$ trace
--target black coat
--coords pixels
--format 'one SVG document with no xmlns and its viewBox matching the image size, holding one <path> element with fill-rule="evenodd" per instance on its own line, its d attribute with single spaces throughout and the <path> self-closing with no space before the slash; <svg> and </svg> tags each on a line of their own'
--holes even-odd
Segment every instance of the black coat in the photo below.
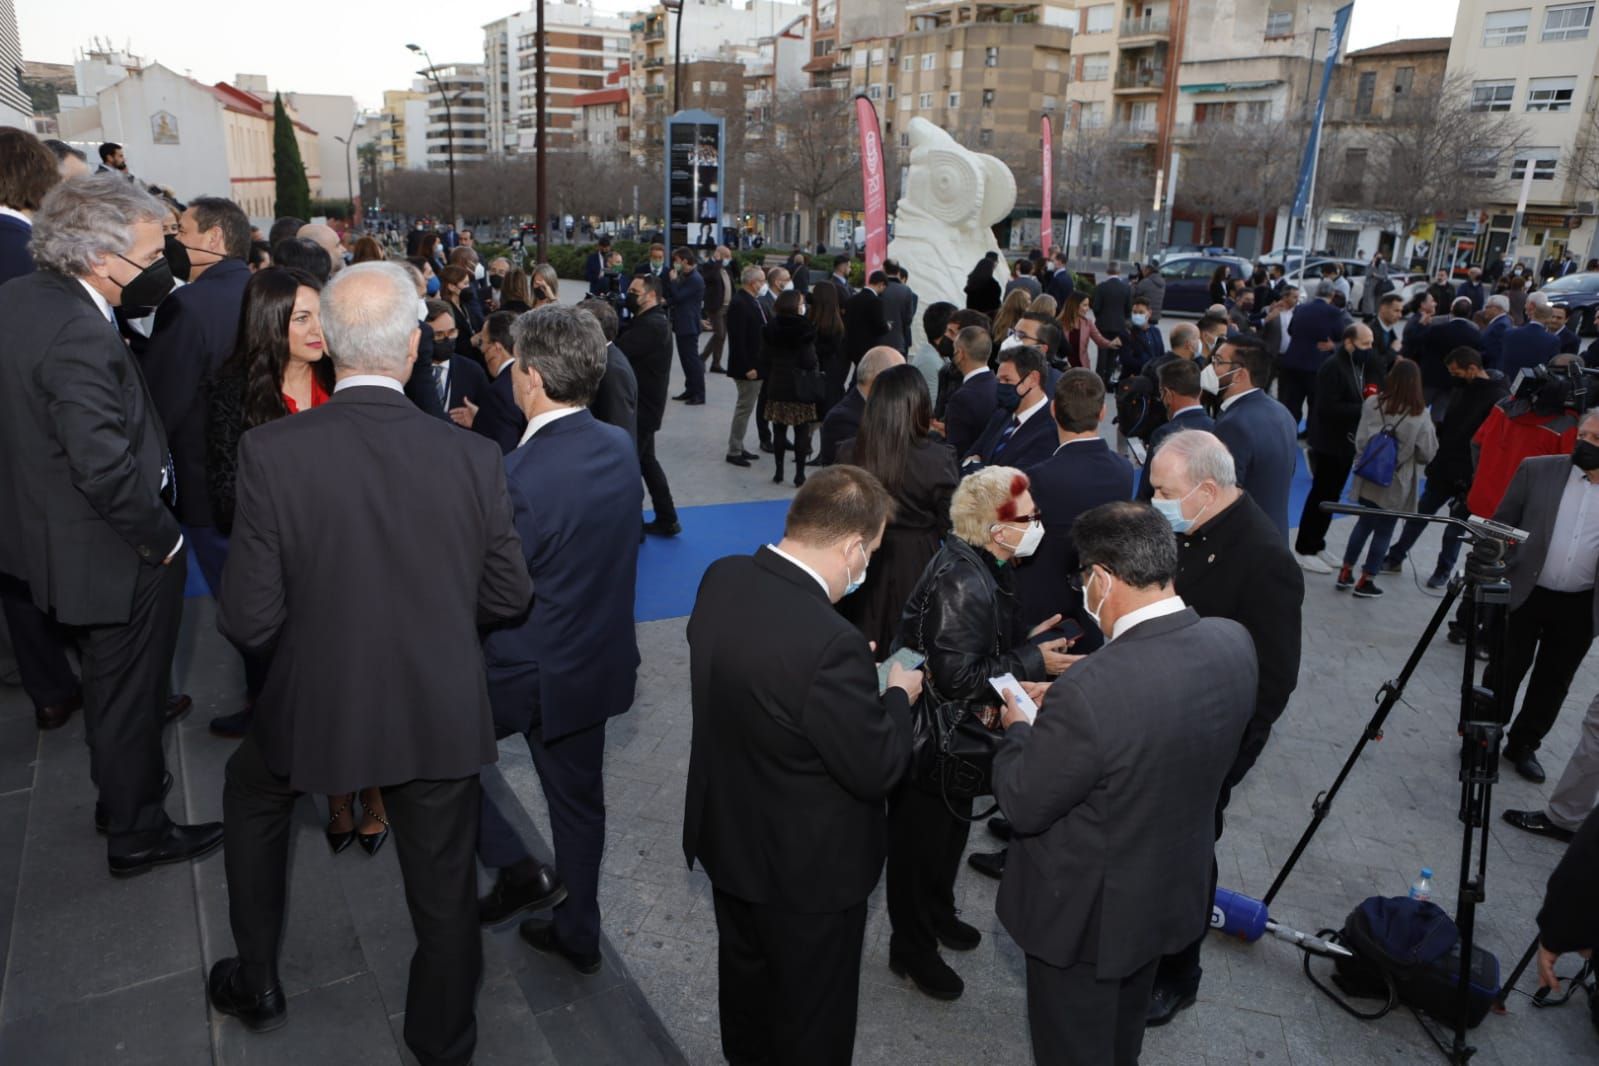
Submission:
<svg viewBox="0 0 1599 1066">
<path fill-rule="evenodd" d="M 757 299 L 746 290 L 740 289 L 734 293 L 727 314 L 726 328 L 728 351 L 727 374 L 734 380 L 744 380 L 749 371 L 760 369 L 761 333 L 769 317 Z"/>
<path fill-rule="evenodd" d="M 912 330 L 918 301 L 916 293 L 908 286 L 896 280 L 889 280 L 880 299 L 889 326 L 888 337 L 884 342 L 895 348 L 903 355 L 909 352 L 912 341 Z"/>
<path fill-rule="evenodd" d="M 817 360 L 814 345 L 815 329 L 807 320 L 796 315 L 779 314 L 763 327 L 760 354 L 760 368 L 766 383 L 767 403 L 798 402 L 795 390 L 797 372 L 817 370 Z"/>
<path fill-rule="evenodd" d="M 179 524 L 160 496 L 168 450 L 162 426 L 138 366 L 116 330 L 77 280 L 48 271 L 26 274 L 0 286 L 0 314 L 9 325 L 0 336 L 0 570 L 27 581 L 35 604 L 67 625 L 122 624 L 129 620 L 141 567 L 160 565 L 179 543 Z"/>
<path fill-rule="evenodd" d="M 966 454 L 982 434 L 996 410 L 997 379 L 993 372 L 985 369 L 968 380 L 957 383 L 946 404 L 944 418 L 946 439 L 958 456 Z"/>
<path fill-rule="evenodd" d="M 747 901 L 804 913 L 834 913 L 862 903 L 876 887 L 886 855 L 886 798 L 908 767 L 911 749 L 910 711 L 904 693 L 896 688 L 879 699 L 873 657 L 863 636 L 838 613 L 814 578 L 767 547 L 750 556 L 730 556 L 714 562 L 703 577 L 688 625 L 693 723 L 683 830 L 684 854 L 690 865 L 698 860 L 716 889 Z"/>
<path fill-rule="evenodd" d="M 863 587 L 840 602 L 839 609 L 877 648 L 888 649 L 898 631 L 902 611 L 924 570 L 950 528 L 949 504 L 960 477 L 954 454 L 945 443 L 926 438 L 910 448 L 898 491 L 894 492 L 896 507 L 893 519 L 887 525 L 880 549 L 874 554 Z M 855 462 L 853 439 L 838 447 L 836 461 L 845 465 Z"/>
<path fill-rule="evenodd" d="M 1217 419 L 1214 432 L 1226 444 L 1234 459 L 1238 484 L 1248 492 L 1277 526 L 1285 541 L 1289 530 L 1289 496 L 1299 457 L 1296 425 L 1285 407 L 1263 391 L 1257 390 L 1237 398 Z"/>
<path fill-rule="evenodd" d="M 627 356 L 638 383 L 638 430 L 641 434 L 658 432 L 661 427 L 670 389 L 670 377 L 673 358 L 673 340 L 668 314 L 663 306 L 658 305 L 632 319 L 630 325 L 616 340 L 617 347 Z"/>
<path fill-rule="evenodd" d="M 1175 590 L 1202 617 L 1228 618 L 1242 625 L 1252 637 L 1259 666 L 1253 713 L 1227 781 L 1227 789 L 1241 779 L 1263 749 L 1272 726 L 1285 709 L 1298 683 L 1301 653 L 1301 618 L 1304 595 L 1304 576 L 1270 517 L 1245 493 L 1237 502 L 1190 532 L 1178 535 L 1179 556 Z"/>
<path fill-rule="evenodd" d="M 155 323 L 142 363 L 149 390 L 166 431 L 177 476 L 176 512 L 184 524 L 204 526 L 212 522 L 205 472 L 205 406 L 202 395 L 203 382 L 233 353 L 239 328 L 244 289 L 251 276 L 245 261 L 229 259 L 214 264 L 194 281 L 172 292 L 157 308 Z"/>
<path fill-rule="evenodd" d="M 1437 319 L 1419 330 L 1408 326 L 1404 338 L 1404 354 L 1418 362 L 1425 388 L 1444 390 L 1451 384 L 1446 361 L 1448 355 L 1458 347 L 1471 347 L 1481 352 L 1486 348 L 1481 331 L 1468 319 L 1450 318 Z"/>
<path fill-rule="evenodd" d="M 483 435 L 490 437 L 500 448 L 502 454 L 508 454 L 516 448 L 527 425 L 527 419 L 515 398 L 511 367 L 508 363 L 489 382 L 487 400 L 480 409 L 478 418 L 483 424 Z M 479 425 L 475 420 L 474 429 Z"/>
<path fill-rule="evenodd" d="M 991 322 L 1002 304 L 1003 296 L 1001 287 L 998 281 L 991 277 L 983 278 L 969 276 L 965 285 L 966 308 L 980 312 L 988 316 Z"/>
<path fill-rule="evenodd" d="M 598 421 L 623 429 L 635 444 L 637 439 L 638 386 L 635 374 L 627 358 L 613 342 L 607 345 L 606 370 L 589 405 L 589 410 Z"/>
<path fill-rule="evenodd" d="M 496 757 L 478 625 L 519 615 L 532 592 L 511 512 L 501 457 L 493 444 L 419 412 L 397 389 L 362 385 L 339 392 L 317 409 L 257 427 L 241 439 L 235 522 L 217 610 L 218 629 L 243 650 L 272 657 L 267 682 L 255 702 L 254 735 L 270 768 L 298 790 L 337 794 L 363 787 L 473 777 Z"/>
<path fill-rule="evenodd" d="M 1354 435 L 1360 421 L 1364 399 L 1363 387 L 1364 377 L 1354 366 L 1348 353 L 1341 348 L 1324 361 L 1316 373 L 1316 381 L 1308 428 L 1308 439 L 1311 450 L 1343 459 L 1354 459 Z"/>
<path fill-rule="evenodd" d="M 857 435 L 865 405 L 865 399 L 858 388 L 852 387 L 847 390 L 842 399 L 829 410 L 822 423 L 818 459 L 820 465 L 829 465 L 836 461 L 836 453 L 839 446 Z"/>
<path fill-rule="evenodd" d="M 1125 280 L 1118 276 L 1110 276 L 1097 284 L 1090 299 L 1090 306 L 1098 329 L 1106 336 L 1113 336 L 1124 332 L 1127 328 L 1131 313 L 1131 288 Z"/>
<path fill-rule="evenodd" d="M 0 216 L 0 284 L 33 271 L 35 267 L 29 248 L 32 232 L 31 226 L 11 216 Z"/>
<path fill-rule="evenodd" d="M 405 394 L 421 410 L 435 417 L 448 420 L 448 416 L 439 400 L 431 373 L 432 354 L 434 350 L 433 330 L 426 322 L 419 322 L 420 334 L 417 357 L 413 364 L 411 375 L 404 385 Z"/>
<path fill-rule="evenodd" d="M 1472 439 L 1495 405 L 1510 393 L 1504 377 L 1496 371 L 1488 371 L 1489 376 L 1453 385 L 1444 416 L 1437 429 L 1437 452 L 1424 471 L 1428 481 L 1463 492 L 1470 486 L 1475 470 Z"/>
<path fill-rule="evenodd" d="M 1593 905 L 1599 895 L 1599 808 L 1588 816 L 1567 848 L 1549 879 L 1543 904 L 1537 916 L 1540 944 L 1551 951 L 1563 953 L 1599 948 L 1599 909 Z"/>
<path fill-rule="evenodd" d="M 888 343 L 889 324 L 883 302 L 877 293 L 868 287 L 864 287 L 846 300 L 843 309 L 845 332 L 844 344 L 846 354 L 852 364 L 857 364 L 869 349 L 880 344 Z"/>
</svg>

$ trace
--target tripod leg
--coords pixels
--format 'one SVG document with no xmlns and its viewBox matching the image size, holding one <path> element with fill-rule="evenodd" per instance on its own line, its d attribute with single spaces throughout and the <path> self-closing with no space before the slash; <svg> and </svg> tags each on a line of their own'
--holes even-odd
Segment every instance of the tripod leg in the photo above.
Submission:
<svg viewBox="0 0 1599 1066">
<path fill-rule="evenodd" d="M 1494 1002 L 1494 1010 L 1503 1012 L 1508 997 L 1524 972 L 1531 963 L 1541 942 L 1536 934 L 1518 963 L 1504 983 Z"/>
</svg>

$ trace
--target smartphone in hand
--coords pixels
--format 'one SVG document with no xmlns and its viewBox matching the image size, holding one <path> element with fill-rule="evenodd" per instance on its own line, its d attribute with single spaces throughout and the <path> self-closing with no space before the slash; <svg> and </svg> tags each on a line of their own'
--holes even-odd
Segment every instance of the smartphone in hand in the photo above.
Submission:
<svg viewBox="0 0 1599 1066">
<path fill-rule="evenodd" d="M 925 662 L 925 655 L 913 649 L 902 648 L 896 651 L 877 667 L 879 694 L 880 696 L 886 692 L 891 665 L 897 664 L 905 670 L 919 670 Z"/>
<path fill-rule="evenodd" d="M 1030 643 L 1037 645 L 1048 643 L 1064 638 L 1070 642 L 1075 642 L 1083 637 L 1084 633 L 1079 623 L 1070 618 L 1065 618 L 1056 626 L 1040 633 L 1030 638 Z"/>
</svg>

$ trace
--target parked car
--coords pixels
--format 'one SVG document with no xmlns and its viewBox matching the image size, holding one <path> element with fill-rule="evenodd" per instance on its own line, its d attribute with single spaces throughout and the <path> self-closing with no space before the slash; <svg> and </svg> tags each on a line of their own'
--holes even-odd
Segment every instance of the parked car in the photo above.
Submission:
<svg viewBox="0 0 1599 1066">
<path fill-rule="evenodd" d="M 1235 257 L 1236 253 L 1232 247 L 1212 245 L 1182 244 L 1174 244 L 1166 247 L 1161 255 L 1165 260 L 1182 256 L 1199 255 Z"/>
<path fill-rule="evenodd" d="M 1289 272 L 1286 276 L 1287 280 L 1299 289 L 1301 301 L 1314 298 L 1314 290 L 1321 277 L 1322 264 L 1329 262 L 1337 263 L 1351 286 L 1347 309 L 1351 314 L 1362 315 L 1362 304 L 1368 264 L 1359 260 L 1324 256 L 1311 258 L 1304 266 Z M 1401 271 L 1391 270 L 1387 278 L 1393 286 L 1392 292 L 1402 292 L 1416 277 Z M 1422 288 L 1426 287 L 1423 280 Z"/>
<path fill-rule="evenodd" d="M 1287 270 L 1299 268 L 1305 254 L 1302 248 L 1298 246 L 1288 246 L 1259 257 L 1258 261 L 1262 266 L 1282 265 Z M 1309 254 L 1313 259 L 1322 258 L 1336 258 L 1330 250 L 1312 250 Z"/>
<path fill-rule="evenodd" d="M 1566 307 L 1569 321 L 1579 334 L 1590 334 L 1599 332 L 1599 272 L 1585 272 L 1568 275 L 1550 281 L 1539 290 L 1547 295 L 1552 306 Z"/>
<path fill-rule="evenodd" d="M 1211 277 L 1218 266 L 1227 266 L 1231 277 L 1249 279 L 1253 269 L 1248 260 L 1234 256 L 1206 255 L 1181 255 L 1168 258 L 1158 268 L 1166 283 L 1162 313 L 1201 314 L 1211 305 L 1209 286 Z"/>
</svg>

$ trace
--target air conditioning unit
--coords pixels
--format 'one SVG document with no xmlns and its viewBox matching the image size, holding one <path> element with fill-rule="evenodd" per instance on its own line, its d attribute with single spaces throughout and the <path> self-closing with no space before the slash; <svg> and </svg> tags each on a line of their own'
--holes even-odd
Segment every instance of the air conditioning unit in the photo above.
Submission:
<svg viewBox="0 0 1599 1066">
<path fill-rule="evenodd" d="M 1575 206 L 1575 213 L 1581 215 L 1594 215 L 1599 214 L 1599 201 L 1580 201 Z"/>
</svg>

